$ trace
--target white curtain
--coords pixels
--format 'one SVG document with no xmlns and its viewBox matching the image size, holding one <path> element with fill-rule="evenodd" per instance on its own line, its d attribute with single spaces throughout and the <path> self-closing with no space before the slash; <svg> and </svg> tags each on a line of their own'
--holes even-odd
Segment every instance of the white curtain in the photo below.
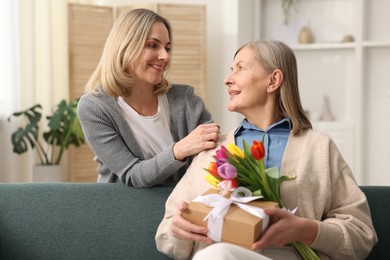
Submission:
<svg viewBox="0 0 390 260">
<path fill-rule="evenodd" d="M 3 119 L 15 108 L 19 89 L 18 78 L 18 64 L 19 58 L 18 47 L 19 43 L 18 34 L 18 1 L 10 0 L 2 0 L 0 3 L 0 33 L 1 37 L 0 46 L 0 50 L 2 53 L 0 61 L 0 68 L 1 90 L 2 94 L 0 97 L 0 114 Z"/>
<path fill-rule="evenodd" d="M 50 113 L 52 107 L 62 99 L 68 99 L 68 70 L 67 27 L 67 0 L 0 0 L 0 33 L 1 37 L 0 46 L 1 55 L 0 64 L 1 93 L 0 98 L 0 163 L 1 167 L 0 174 L 0 182 L 29 182 L 32 178 L 32 167 L 35 162 L 35 153 L 31 150 L 21 156 L 12 152 L 11 133 L 17 129 L 17 122 L 7 122 L 7 117 L 14 112 L 27 108 L 37 103 L 43 106 L 43 117 Z M 45 132 L 44 123 L 41 127 Z M 66 171 L 66 161 L 64 160 L 65 169 Z"/>
<path fill-rule="evenodd" d="M 10 139 L 12 131 L 15 125 L 6 121 L 9 115 L 17 109 L 19 100 L 18 97 L 20 92 L 19 75 L 19 31 L 18 29 L 19 25 L 18 16 L 19 1 L 11 0 L 0 0 L 0 33 L 1 37 L 0 44 L 0 49 L 2 58 L 0 60 L 0 77 L 1 81 L 0 86 L 1 91 L 0 102 L 0 142 L 1 146 L 0 153 L 0 163 L 1 167 L 0 174 L 0 182 L 14 182 L 21 181 L 17 173 L 20 168 L 20 164 L 18 164 L 17 157 L 12 152 L 12 148 Z"/>
</svg>

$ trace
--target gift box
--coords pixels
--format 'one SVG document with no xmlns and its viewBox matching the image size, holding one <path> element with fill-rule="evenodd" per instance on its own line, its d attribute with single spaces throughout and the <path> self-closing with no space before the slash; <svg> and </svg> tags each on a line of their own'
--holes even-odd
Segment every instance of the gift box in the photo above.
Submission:
<svg viewBox="0 0 390 260">
<path fill-rule="evenodd" d="M 223 219 L 223 224 L 222 228 L 221 241 L 231 243 L 250 249 L 252 248 L 253 243 L 259 240 L 261 236 L 263 228 L 263 219 L 253 215 L 245 211 L 234 204 L 231 204 Z M 208 225 L 208 221 L 204 219 L 213 208 L 206 205 L 202 202 L 192 202 L 188 204 L 186 209 L 183 213 L 183 217 L 194 224 L 207 227 Z M 264 209 L 265 208 L 271 208 L 278 207 L 278 203 L 274 202 L 261 200 L 255 200 L 246 204 L 252 206 Z M 211 189 L 202 195 L 213 194 L 218 194 L 218 190 Z M 224 197 L 229 198 L 231 194 L 229 194 Z"/>
</svg>

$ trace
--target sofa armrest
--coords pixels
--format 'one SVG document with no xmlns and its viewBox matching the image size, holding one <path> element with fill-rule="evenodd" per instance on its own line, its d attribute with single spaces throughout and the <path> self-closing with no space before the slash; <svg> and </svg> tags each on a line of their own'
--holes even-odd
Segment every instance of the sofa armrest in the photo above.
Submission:
<svg viewBox="0 0 390 260">
<path fill-rule="evenodd" d="M 378 238 L 378 243 L 374 247 L 372 251 L 367 259 L 371 260 L 382 259 L 390 257 L 390 217 L 390 186 L 359 186 L 365 194 L 367 198 L 369 205 L 371 213 L 373 224 L 377 234 Z"/>
</svg>

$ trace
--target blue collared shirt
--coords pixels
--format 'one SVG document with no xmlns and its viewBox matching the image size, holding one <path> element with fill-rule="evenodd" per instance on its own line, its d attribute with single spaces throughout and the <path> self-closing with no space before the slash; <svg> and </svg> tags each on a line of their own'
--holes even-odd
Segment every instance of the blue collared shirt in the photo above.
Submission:
<svg viewBox="0 0 390 260">
<path fill-rule="evenodd" d="M 291 120 L 285 118 L 280 121 L 271 125 L 265 130 L 262 129 L 248 122 L 245 118 L 240 125 L 236 130 L 234 134 L 235 136 L 235 144 L 243 150 L 243 139 L 251 146 L 254 140 L 262 141 L 264 136 L 264 140 L 263 142 L 265 150 L 265 154 L 264 163 L 265 168 L 269 168 L 277 165 L 280 173 L 281 163 L 285 149 L 291 129 Z"/>
</svg>

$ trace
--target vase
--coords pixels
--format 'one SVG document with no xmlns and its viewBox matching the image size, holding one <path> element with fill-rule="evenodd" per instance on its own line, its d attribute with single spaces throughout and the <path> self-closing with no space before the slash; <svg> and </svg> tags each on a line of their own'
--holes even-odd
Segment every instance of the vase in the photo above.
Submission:
<svg viewBox="0 0 390 260">
<path fill-rule="evenodd" d="M 322 112 L 320 118 L 321 121 L 332 121 L 334 120 L 334 116 L 332 115 L 330 107 L 329 98 L 326 96 L 324 96 L 323 101 L 323 105 Z"/>
<path fill-rule="evenodd" d="M 353 42 L 355 41 L 353 36 L 351 35 L 347 35 L 343 36 L 343 37 L 341 42 L 344 43 Z"/>
<path fill-rule="evenodd" d="M 32 181 L 35 182 L 63 182 L 62 169 L 61 165 L 37 165 L 39 164 L 33 166 L 33 172 Z"/>
<path fill-rule="evenodd" d="M 307 26 L 303 26 L 305 27 L 302 27 L 299 33 L 298 38 L 298 42 L 301 44 L 305 44 L 312 43 L 313 41 L 313 39 L 312 34 L 310 30 Z"/>
</svg>

